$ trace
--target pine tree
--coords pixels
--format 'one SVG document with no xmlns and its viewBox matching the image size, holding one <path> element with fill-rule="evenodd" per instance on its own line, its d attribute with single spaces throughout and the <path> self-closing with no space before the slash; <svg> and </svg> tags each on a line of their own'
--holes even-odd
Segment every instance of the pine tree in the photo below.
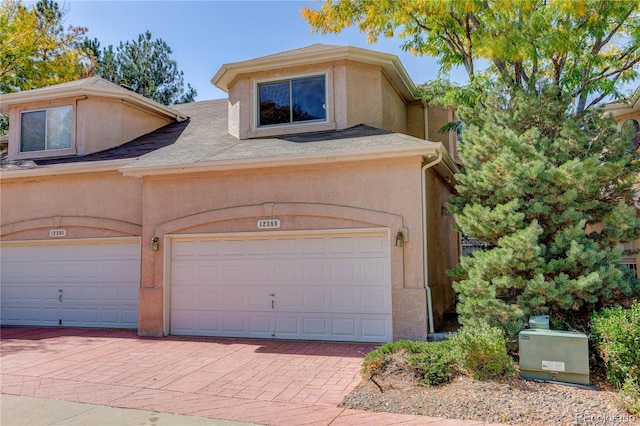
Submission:
<svg viewBox="0 0 640 426">
<path fill-rule="evenodd" d="M 98 39 L 85 39 L 84 46 L 92 55 L 95 59 L 95 73 L 100 76 L 117 84 L 123 85 L 144 96 L 166 105 L 181 103 L 193 102 L 197 94 L 196 90 L 189 84 L 185 87 L 183 71 L 178 69 L 176 61 L 171 58 L 172 50 L 170 46 L 161 39 L 153 39 L 150 31 L 138 36 L 137 40 L 120 42 L 116 49 L 111 45 L 101 50 Z"/>
<path fill-rule="evenodd" d="M 579 115 L 570 109 L 570 99 L 559 99 L 556 89 L 534 94 L 512 89 L 493 91 L 493 95 L 480 106 L 460 108 L 460 117 L 465 126 L 460 147 L 464 170 L 458 176 L 458 195 L 452 198 L 451 209 L 461 232 L 486 242 L 489 249 L 462 258 L 455 274 L 459 280 L 453 285 L 459 296 L 458 310 L 462 324 L 475 325 L 484 322 L 501 326 L 511 332 L 517 331 L 528 315 L 549 312 L 567 315 L 577 311 L 587 314 L 594 309 L 621 298 L 640 294 L 640 283 L 618 264 L 623 252 L 618 243 L 637 239 L 640 235 L 640 222 L 632 205 L 633 183 L 637 179 L 638 163 L 633 161 L 629 134 L 618 132 L 612 119 L 604 115 L 602 109 L 590 109 Z"/>
</svg>

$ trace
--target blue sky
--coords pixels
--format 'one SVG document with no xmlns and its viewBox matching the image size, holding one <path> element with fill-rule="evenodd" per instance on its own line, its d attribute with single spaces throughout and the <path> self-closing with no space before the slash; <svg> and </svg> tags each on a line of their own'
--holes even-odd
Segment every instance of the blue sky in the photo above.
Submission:
<svg viewBox="0 0 640 426">
<path fill-rule="evenodd" d="M 158 1 L 101 1 L 59 0 L 59 5 L 67 10 L 65 25 L 83 26 L 88 28 L 88 37 L 98 39 L 103 47 L 112 44 L 116 47 L 120 41 L 132 40 L 148 29 L 155 38 L 162 38 L 173 50 L 173 57 L 185 75 L 185 81 L 195 87 L 198 93 L 196 100 L 225 98 L 226 94 L 213 86 L 209 81 L 222 64 L 244 60 L 318 43 L 356 46 L 398 55 L 414 82 L 421 83 L 437 78 L 438 68 L 436 60 L 428 57 L 415 57 L 400 50 L 401 41 L 397 39 L 381 39 L 375 44 L 367 44 L 366 35 L 352 28 L 335 35 L 312 34 L 309 25 L 300 17 L 299 10 L 306 5 L 318 9 L 323 2 L 315 1 Z M 466 80 L 465 73 L 459 72 L 452 76 L 461 82 Z"/>
</svg>

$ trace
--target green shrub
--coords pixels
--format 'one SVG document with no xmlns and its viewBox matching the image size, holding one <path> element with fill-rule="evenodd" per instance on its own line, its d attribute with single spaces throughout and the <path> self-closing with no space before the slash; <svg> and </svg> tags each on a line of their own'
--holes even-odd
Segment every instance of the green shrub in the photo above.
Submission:
<svg viewBox="0 0 640 426">
<path fill-rule="evenodd" d="M 461 373 L 479 380 L 504 379 L 514 372 L 514 364 L 506 349 L 506 341 L 503 331 L 496 327 L 484 326 L 482 327 L 464 327 L 450 337 L 452 348 L 451 353 L 457 369 Z"/>
<path fill-rule="evenodd" d="M 460 331 L 452 334 L 449 340 L 438 342 L 402 341 L 384 344 L 366 355 L 363 362 L 362 373 L 365 377 L 371 377 L 382 374 L 388 365 L 392 355 L 401 351 L 405 352 L 407 360 L 416 377 L 420 377 L 421 384 L 428 386 L 436 386 L 450 382 L 455 375 L 460 373 L 480 380 L 503 379 L 514 372 L 514 366 L 513 361 L 507 352 L 505 336 L 501 329 L 488 326 L 476 328 L 465 327 Z"/>
<path fill-rule="evenodd" d="M 420 378 L 421 385 L 434 386 L 447 383 L 454 377 L 455 369 L 450 354 L 452 349 L 449 341 L 438 342 L 429 342 L 405 340 L 384 344 L 365 355 L 362 367 L 362 374 L 367 377 L 383 374 L 392 354 L 403 351 L 407 354 L 407 359 L 416 376 Z"/>
<path fill-rule="evenodd" d="M 618 399 L 618 403 L 625 409 L 630 413 L 640 417 L 640 383 L 637 379 L 631 378 L 627 378 L 620 392 Z"/>
<path fill-rule="evenodd" d="M 408 359 L 412 366 L 419 372 L 421 379 L 421 384 L 428 386 L 436 386 L 445 384 L 451 381 L 455 374 L 455 364 L 451 354 L 451 341 L 442 341 L 440 342 L 434 342 L 425 347 L 423 352 L 416 354 L 410 355 Z"/>
<path fill-rule="evenodd" d="M 637 387 L 640 380 L 640 302 L 635 301 L 628 310 L 620 306 L 605 309 L 594 314 L 591 321 L 592 327 L 592 336 L 599 354 L 606 364 L 609 379 L 615 386 L 620 387 L 628 380 L 634 380 Z"/>
<path fill-rule="evenodd" d="M 425 352 L 430 343 L 426 342 L 418 341 L 401 340 L 401 341 L 386 343 L 365 355 L 361 371 L 363 375 L 371 377 L 372 376 L 381 374 L 384 370 L 389 360 L 389 355 L 405 349 L 409 354 L 415 354 Z"/>
</svg>

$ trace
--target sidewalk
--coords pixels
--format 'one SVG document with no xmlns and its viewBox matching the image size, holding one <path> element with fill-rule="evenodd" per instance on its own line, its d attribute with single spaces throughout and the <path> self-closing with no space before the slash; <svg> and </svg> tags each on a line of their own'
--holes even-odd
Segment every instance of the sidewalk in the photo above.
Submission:
<svg viewBox="0 0 640 426">
<path fill-rule="evenodd" d="M 97 405 L 31 397 L 0 394 L 0 424 L 4 426 L 39 426 L 66 425 L 87 426 L 157 425 L 204 426 L 229 426 L 254 425 L 249 423 L 220 420 L 142 410 L 117 408 Z"/>
</svg>

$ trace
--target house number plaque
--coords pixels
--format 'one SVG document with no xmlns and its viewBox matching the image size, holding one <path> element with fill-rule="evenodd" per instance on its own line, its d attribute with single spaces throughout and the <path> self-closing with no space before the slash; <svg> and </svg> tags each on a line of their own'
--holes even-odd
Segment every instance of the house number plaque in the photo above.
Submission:
<svg viewBox="0 0 640 426">
<path fill-rule="evenodd" d="M 279 229 L 281 224 L 279 219 L 259 219 L 257 222 L 257 228 L 260 229 Z"/>
<path fill-rule="evenodd" d="M 50 237 L 65 237 L 66 235 L 66 229 L 50 229 L 49 234 Z"/>
</svg>

